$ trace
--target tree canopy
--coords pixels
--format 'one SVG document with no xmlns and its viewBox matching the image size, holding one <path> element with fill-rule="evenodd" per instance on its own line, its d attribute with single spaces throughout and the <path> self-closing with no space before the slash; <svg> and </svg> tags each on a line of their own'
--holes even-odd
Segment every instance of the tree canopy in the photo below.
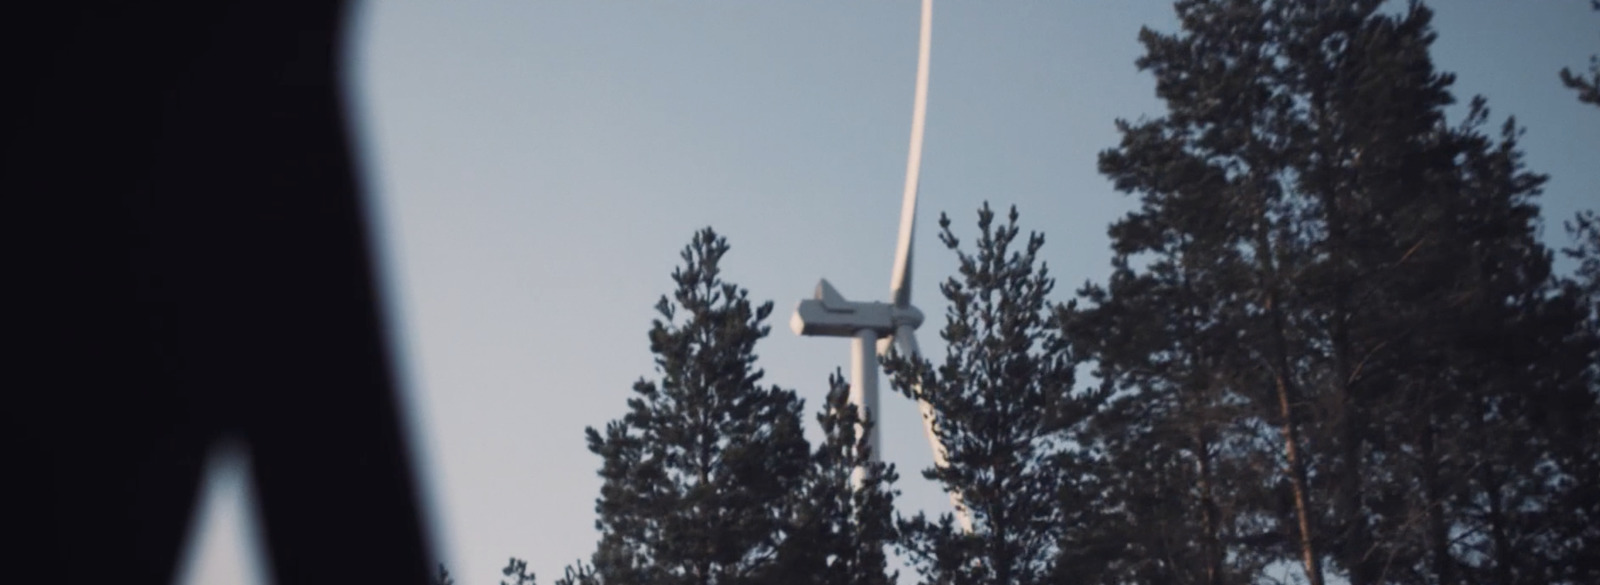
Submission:
<svg viewBox="0 0 1600 585">
<path fill-rule="evenodd" d="M 1445 122 L 1453 76 L 1433 69 L 1431 11 L 1416 2 L 1395 13 L 1376 0 L 1305 3 L 1221 0 L 1177 2 L 1182 31 L 1140 35 L 1147 51 L 1137 64 L 1154 75 L 1169 112 L 1158 119 L 1119 123 L 1123 143 L 1101 155 L 1101 169 L 1121 191 L 1139 195 L 1141 207 L 1111 227 L 1115 268 L 1108 283 L 1083 288 L 1085 307 L 1073 315 L 1073 340 L 1117 396 L 1097 425 L 1119 486 L 1106 506 L 1122 518 L 1130 559 L 1111 581 L 1227 583 L 1257 581 L 1266 565 L 1293 561 L 1309 583 L 1320 585 L 1335 575 L 1349 583 L 1578 582 L 1594 577 L 1581 559 L 1597 542 L 1592 531 L 1564 521 L 1566 498 L 1588 499 L 1594 482 L 1578 482 L 1593 456 L 1571 453 L 1584 439 L 1595 396 L 1581 302 L 1553 278 L 1550 252 L 1539 243 L 1537 196 L 1544 177 L 1524 169 L 1513 118 L 1490 133 L 1487 101 L 1474 97 L 1463 121 Z"/>
</svg>

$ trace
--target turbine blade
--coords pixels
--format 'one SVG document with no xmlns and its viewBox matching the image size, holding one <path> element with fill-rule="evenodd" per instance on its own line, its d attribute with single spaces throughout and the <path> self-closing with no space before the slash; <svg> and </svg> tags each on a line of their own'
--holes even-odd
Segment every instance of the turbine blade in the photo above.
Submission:
<svg viewBox="0 0 1600 585">
<path fill-rule="evenodd" d="M 947 452 L 938 436 L 933 407 L 924 395 L 920 384 L 915 384 L 914 391 L 917 400 L 924 433 L 931 450 L 935 467 L 942 469 L 948 465 Z M 916 341 L 913 329 L 909 326 L 900 326 L 892 339 L 901 354 L 920 360 L 920 350 Z M 964 533 L 970 534 L 973 528 L 969 510 L 965 506 L 960 491 L 950 490 L 948 494 L 958 522 Z"/>
<path fill-rule="evenodd" d="M 933 461 L 936 468 L 942 469 L 947 466 L 947 453 L 937 434 L 932 404 L 920 397 L 917 402 L 923 423 L 923 428 L 933 454 Z M 965 534 L 971 534 L 973 530 L 973 525 L 970 512 L 965 505 L 961 493 L 957 490 L 951 490 L 947 493 L 959 525 Z M 922 388 L 918 387 L 919 396 Z"/>
<path fill-rule="evenodd" d="M 920 27 L 918 63 L 910 144 L 895 260 L 891 281 L 891 296 L 893 304 L 904 307 L 909 305 L 911 296 L 912 250 L 916 204 L 918 194 L 926 112 L 926 106 L 931 40 L 931 0 L 923 0 Z"/>
<path fill-rule="evenodd" d="M 901 325 L 897 330 L 893 338 L 896 347 L 902 355 L 907 356 L 913 359 L 920 359 L 920 349 L 915 338 L 914 331 L 909 325 Z"/>
</svg>

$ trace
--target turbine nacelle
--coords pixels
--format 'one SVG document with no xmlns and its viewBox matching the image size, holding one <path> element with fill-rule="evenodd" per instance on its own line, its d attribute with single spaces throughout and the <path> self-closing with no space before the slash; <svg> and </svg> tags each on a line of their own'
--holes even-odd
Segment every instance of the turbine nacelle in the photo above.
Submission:
<svg viewBox="0 0 1600 585">
<path fill-rule="evenodd" d="M 923 0 L 919 40 L 917 75 L 913 106 L 910 148 L 908 156 L 894 266 L 891 276 L 891 303 L 847 301 L 825 279 L 819 283 L 813 298 L 800 302 L 789 324 L 798 335 L 852 338 L 850 403 L 876 419 L 878 404 L 877 382 L 879 357 L 892 350 L 915 359 L 921 357 L 914 331 L 923 321 L 924 315 L 911 304 L 912 247 L 924 133 L 931 38 L 932 0 Z M 933 452 L 935 468 L 947 468 L 946 451 L 938 436 L 932 406 L 914 386 L 921 413 L 924 432 Z M 972 533 L 971 517 L 958 491 L 949 491 L 951 502 L 964 533 Z M 880 461 L 880 426 L 874 424 L 867 436 L 872 461 Z M 864 477 L 864 467 L 856 467 L 852 481 L 859 490 Z"/>
<path fill-rule="evenodd" d="M 804 300 L 799 303 L 790 321 L 791 329 L 799 335 L 813 336 L 851 337 L 863 330 L 873 331 L 880 338 L 894 335 L 901 327 L 917 328 L 925 318 L 919 310 L 911 306 L 897 307 L 889 303 L 847 301 L 824 279 L 819 282 L 813 299 Z"/>
</svg>

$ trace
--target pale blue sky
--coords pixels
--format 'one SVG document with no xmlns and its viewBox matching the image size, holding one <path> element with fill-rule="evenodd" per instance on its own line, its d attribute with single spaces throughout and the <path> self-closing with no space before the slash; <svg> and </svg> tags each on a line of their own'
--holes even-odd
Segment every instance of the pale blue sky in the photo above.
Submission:
<svg viewBox="0 0 1600 585">
<path fill-rule="evenodd" d="M 834 1 L 371 1 L 357 10 L 347 72 L 382 246 L 399 356 L 442 551 L 461 585 L 496 583 L 507 556 L 522 556 L 547 583 L 567 564 L 592 553 L 598 459 L 585 449 L 582 429 L 621 416 L 632 382 L 653 372 L 645 334 L 680 250 L 695 229 L 711 224 L 730 239 L 726 276 L 776 304 L 772 335 L 757 348 L 769 382 L 796 389 L 812 410 L 821 402 L 828 373 L 849 363 L 845 340 L 798 338 L 786 328 L 792 307 L 825 276 L 850 298 L 881 299 L 887 295 L 911 114 L 918 3 L 910 0 Z M 1096 171 L 1096 153 L 1118 143 L 1112 120 L 1161 113 L 1151 79 L 1135 70 L 1138 27 L 1174 28 L 1169 1 L 936 1 L 914 301 L 930 316 L 918 338 L 936 356 L 944 307 L 935 287 L 954 267 L 935 237 L 938 212 L 949 211 L 961 233 L 970 236 L 978 204 L 1019 205 L 1024 226 L 1047 234 L 1045 251 L 1062 299 L 1086 279 L 1103 279 L 1109 263 L 1105 226 L 1130 206 Z M 1600 198 L 1600 110 L 1578 104 L 1555 77 L 1561 66 L 1582 66 L 1600 47 L 1600 17 L 1579 0 L 1436 2 L 1436 65 L 1458 74 L 1457 97 L 1485 93 L 1497 118 L 1514 113 L 1526 126 L 1529 167 L 1552 175 L 1544 197 L 1547 241 L 1564 243 L 1559 221 Z M 931 461 L 911 402 L 884 396 L 884 457 L 901 466 L 902 510 L 945 510 L 944 496 L 917 473 Z"/>
</svg>

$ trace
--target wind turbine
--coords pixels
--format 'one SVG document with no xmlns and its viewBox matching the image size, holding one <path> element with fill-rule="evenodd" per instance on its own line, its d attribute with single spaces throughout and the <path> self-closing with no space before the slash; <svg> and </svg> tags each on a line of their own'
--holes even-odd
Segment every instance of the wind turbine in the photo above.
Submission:
<svg viewBox="0 0 1600 585">
<path fill-rule="evenodd" d="M 862 412 L 869 413 L 874 420 L 879 420 L 878 377 L 878 354 L 887 352 L 891 343 L 897 345 L 900 353 L 915 359 L 921 356 L 913 331 L 925 320 L 923 313 L 911 304 L 912 248 L 924 133 L 931 36 L 931 0 L 922 0 L 919 49 L 911 136 L 894 266 L 891 273 L 891 303 L 848 301 L 824 279 L 819 282 L 812 298 L 800 302 L 791 320 L 791 329 L 804 336 L 848 337 L 852 338 L 851 402 Z M 946 467 L 946 452 L 935 431 L 932 406 L 919 397 L 918 401 L 925 434 L 931 446 L 935 467 Z M 948 494 L 963 531 L 972 532 L 971 520 L 958 492 Z M 874 425 L 868 438 L 873 461 L 880 460 L 880 425 Z M 859 485 L 861 471 L 857 469 L 856 480 Z"/>
</svg>

